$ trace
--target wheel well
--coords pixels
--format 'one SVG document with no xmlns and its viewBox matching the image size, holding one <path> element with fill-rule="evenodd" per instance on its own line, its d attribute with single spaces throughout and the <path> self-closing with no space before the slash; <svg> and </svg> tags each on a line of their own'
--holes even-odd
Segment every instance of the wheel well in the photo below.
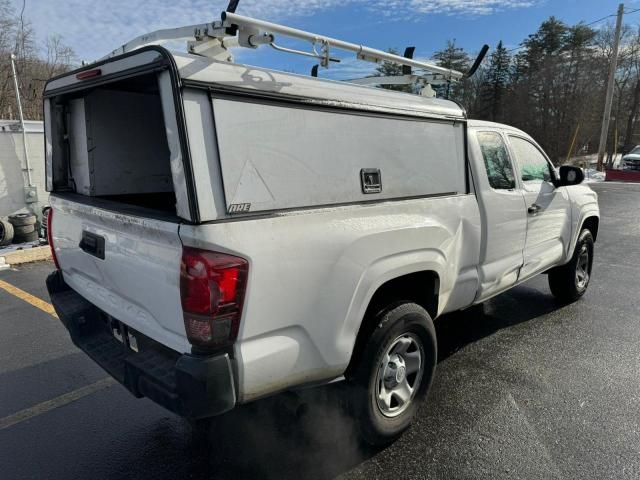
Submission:
<svg viewBox="0 0 640 480">
<path fill-rule="evenodd" d="M 598 231 L 599 225 L 599 218 L 597 217 L 588 217 L 583 223 L 582 229 L 587 228 L 591 233 L 595 242 L 597 238 Z"/>
<path fill-rule="evenodd" d="M 359 359 L 365 347 L 368 340 L 376 326 L 377 315 L 391 305 L 397 302 L 408 301 L 415 303 L 423 307 L 434 320 L 437 315 L 438 307 L 440 279 L 437 273 L 432 271 L 422 271 L 409 274 L 389 280 L 377 289 L 370 301 L 360 327 L 347 371 L 347 376 Z"/>
</svg>

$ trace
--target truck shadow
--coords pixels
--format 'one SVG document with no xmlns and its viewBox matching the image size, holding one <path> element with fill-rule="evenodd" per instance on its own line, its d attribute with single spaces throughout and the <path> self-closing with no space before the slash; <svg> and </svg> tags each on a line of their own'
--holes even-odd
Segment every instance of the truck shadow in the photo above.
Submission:
<svg viewBox="0 0 640 480">
<path fill-rule="evenodd" d="M 343 393 L 341 384 L 334 384 L 326 387 L 307 390 L 297 394 L 284 394 L 243 407 L 217 419 L 205 437 L 193 437 L 185 451 L 187 458 L 180 470 L 190 478 L 214 479 L 330 479 L 352 470 L 360 464 L 383 451 L 364 446 L 358 441 L 353 423 L 339 405 Z M 532 288 L 521 286 L 481 306 L 441 317 L 436 323 L 439 347 L 439 361 L 443 361 L 465 347 L 502 329 L 526 322 L 561 308 L 550 296 Z"/>
<path fill-rule="evenodd" d="M 466 310 L 443 315 L 436 320 L 435 324 L 438 341 L 438 361 L 441 362 L 469 344 L 491 335 L 500 330 L 514 326 L 553 312 L 563 307 L 550 294 L 546 295 L 539 290 L 525 285 L 521 285 L 486 302 Z"/>
</svg>

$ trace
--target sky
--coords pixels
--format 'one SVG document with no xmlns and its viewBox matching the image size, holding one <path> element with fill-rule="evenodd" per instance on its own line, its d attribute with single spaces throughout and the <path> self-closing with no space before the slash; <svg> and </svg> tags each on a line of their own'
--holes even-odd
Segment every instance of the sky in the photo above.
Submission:
<svg viewBox="0 0 640 480">
<path fill-rule="evenodd" d="M 501 40 L 510 48 L 517 47 L 528 34 L 535 32 L 542 21 L 553 15 L 567 23 L 590 22 L 616 13 L 619 1 L 615 0 L 241 0 L 237 13 L 252 16 L 383 50 L 392 47 L 402 50 L 409 45 L 417 46 L 416 58 L 429 58 L 451 39 L 471 53 L 476 53 L 485 42 L 493 48 Z M 155 30 L 218 20 L 229 0 L 25 0 L 25 16 L 33 25 L 38 41 L 42 44 L 47 36 L 60 35 L 65 43 L 74 49 L 79 60 L 93 61 L 141 34 Z M 313 60 L 272 51 L 268 46 L 256 51 L 238 49 L 235 61 L 306 74 L 314 64 Z M 352 78 L 366 74 L 373 67 L 340 54 L 346 59 L 342 64 L 320 75 L 335 78 Z M 632 25 L 640 25 L 640 11 L 628 15 L 624 21 Z M 640 8 L 640 0 L 626 1 L 626 11 Z M 24 0 L 10 0 L 19 13 Z M 616 19 L 609 18 L 593 26 L 599 27 Z"/>
</svg>

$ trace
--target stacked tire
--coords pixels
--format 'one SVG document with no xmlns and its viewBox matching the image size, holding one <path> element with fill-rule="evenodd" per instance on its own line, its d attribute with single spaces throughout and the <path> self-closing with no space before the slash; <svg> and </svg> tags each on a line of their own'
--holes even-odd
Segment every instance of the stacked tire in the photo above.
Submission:
<svg viewBox="0 0 640 480">
<path fill-rule="evenodd" d="M 12 243 L 14 235 L 14 230 L 12 224 L 6 220 L 0 219 L 0 247 L 8 246 Z"/>
<path fill-rule="evenodd" d="M 19 243 L 32 242 L 38 240 L 39 236 L 38 231 L 36 226 L 37 218 L 35 215 L 28 213 L 20 213 L 22 214 L 9 215 L 8 219 L 13 228 L 14 233 L 13 238 L 13 244 Z"/>
</svg>

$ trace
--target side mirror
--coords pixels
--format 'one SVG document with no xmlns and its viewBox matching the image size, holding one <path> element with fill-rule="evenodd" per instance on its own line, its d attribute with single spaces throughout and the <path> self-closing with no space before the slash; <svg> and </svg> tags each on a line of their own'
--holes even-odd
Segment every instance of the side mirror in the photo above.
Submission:
<svg viewBox="0 0 640 480">
<path fill-rule="evenodd" d="M 559 186 L 566 186 L 577 185 L 583 182 L 584 178 L 585 178 L 582 169 L 572 166 L 560 166 L 560 177 Z"/>
</svg>

